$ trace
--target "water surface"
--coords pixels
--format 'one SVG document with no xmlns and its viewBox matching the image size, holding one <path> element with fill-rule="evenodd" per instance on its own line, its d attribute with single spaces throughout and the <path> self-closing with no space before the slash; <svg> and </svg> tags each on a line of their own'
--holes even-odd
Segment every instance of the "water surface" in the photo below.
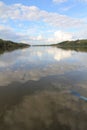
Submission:
<svg viewBox="0 0 87 130">
<path fill-rule="evenodd" d="M 86 60 L 87 56 L 86 52 L 79 52 L 72 50 L 65 50 L 54 47 L 29 47 L 31 48 L 22 49 L 4 53 L 0 57 L 0 130 L 86 130 L 87 126 L 87 62 Z"/>
</svg>

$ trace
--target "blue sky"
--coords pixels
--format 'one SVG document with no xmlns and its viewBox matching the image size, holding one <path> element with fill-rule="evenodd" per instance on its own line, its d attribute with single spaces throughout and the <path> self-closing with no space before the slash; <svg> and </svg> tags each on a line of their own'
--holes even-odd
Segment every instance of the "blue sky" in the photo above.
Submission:
<svg viewBox="0 0 87 130">
<path fill-rule="evenodd" d="M 23 42 L 31 44 L 47 44 L 56 43 L 67 40 L 86 39 L 87 39 L 87 29 L 86 31 L 87 25 L 87 0 L 29 0 L 25 1 L 21 0 L 2 0 L 4 1 L 0 1 L 0 38 L 8 40 L 11 40 L 19 42 Z"/>
</svg>

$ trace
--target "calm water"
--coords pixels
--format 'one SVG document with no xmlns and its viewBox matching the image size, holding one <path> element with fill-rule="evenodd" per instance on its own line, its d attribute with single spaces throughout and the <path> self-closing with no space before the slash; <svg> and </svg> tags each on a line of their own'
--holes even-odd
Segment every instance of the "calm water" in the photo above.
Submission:
<svg viewBox="0 0 87 130">
<path fill-rule="evenodd" d="M 8 52 L 4 53 L 0 55 L 0 130 L 86 130 L 87 128 L 87 52 L 79 52 L 71 50 L 64 50 L 53 47 L 30 47 L 30 48 Z"/>
</svg>

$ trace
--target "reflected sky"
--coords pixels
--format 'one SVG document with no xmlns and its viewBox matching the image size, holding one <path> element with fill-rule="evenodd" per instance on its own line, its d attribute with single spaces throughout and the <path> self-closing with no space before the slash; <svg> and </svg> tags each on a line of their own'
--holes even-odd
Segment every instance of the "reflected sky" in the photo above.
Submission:
<svg viewBox="0 0 87 130">
<path fill-rule="evenodd" d="M 87 57 L 87 53 L 85 52 L 75 52 L 77 51 L 59 49 L 55 47 L 31 47 L 26 49 L 11 51 L 13 52 L 8 52 L 1 55 L 0 56 L 0 130 L 56 130 L 85 130 L 87 127 L 86 123 L 87 121 L 87 63 L 86 59 Z"/>
<path fill-rule="evenodd" d="M 14 109 L 7 111 L 5 117 L 4 116 L 4 121 L 7 126 L 7 127 L 10 130 L 14 128 L 15 130 L 17 129 L 21 130 L 21 128 L 24 130 L 24 129 L 29 130 L 27 129 L 34 130 L 55 130 L 82 130 L 86 129 L 87 125 L 86 126 L 87 116 L 87 112 L 86 107 L 87 109 L 87 103 L 79 100 L 77 98 L 77 100 L 72 96 L 71 95 L 71 99 L 69 94 L 65 95 L 63 94 L 65 93 L 49 92 L 44 91 L 44 92 L 34 94 L 36 95 L 26 96 L 24 99 L 18 106 L 14 107 Z"/>
<path fill-rule="evenodd" d="M 53 47 L 30 47 L 32 48 L 28 48 L 21 50 L 14 51 L 9 53 L 4 53 L 4 54 L 0 56 L 0 86 L 7 85 L 11 83 L 16 81 L 21 82 L 25 82 L 30 80 L 34 80 L 35 81 L 39 80 L 43 77 L 59 75 L 64 74 L 71 72 L 73 73 L 75 71 L 81 71 L 81 72 L 85 71 L 86 68 L 87 70 L 87 61 L 85 60 L 87 56 L 87 53 L 76 52 L 74 51 L 69 50 L 69 51 L 64 50 Z"/>
</svg>

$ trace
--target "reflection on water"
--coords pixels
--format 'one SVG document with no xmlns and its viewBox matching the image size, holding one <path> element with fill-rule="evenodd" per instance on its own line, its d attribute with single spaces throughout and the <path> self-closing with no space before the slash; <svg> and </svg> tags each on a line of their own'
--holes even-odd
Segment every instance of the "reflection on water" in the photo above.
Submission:
<svg viewBox="0 0 87 130">
<path fill-rule="evenodd" d="M 66 47 L 59 47 L 65 50 L 74 50 L 78 52 L 87 52 L 87 46 L 70 46 Z"/>
<path fill-rule="evenodd" d="M 56 130 L 86 130 L 87 126 L 87 101 L 83 99 L 87 99 L 87 60 L 86 62 L 87 53 L 85 52 L 79 52 L 68 50 L 64 50 L 53 47 L 30 47 L 32 48 L 28 48 L 11 52 L 5 53 L 4 54 L 0 56 L 0 130 Z"/>
</svg>

